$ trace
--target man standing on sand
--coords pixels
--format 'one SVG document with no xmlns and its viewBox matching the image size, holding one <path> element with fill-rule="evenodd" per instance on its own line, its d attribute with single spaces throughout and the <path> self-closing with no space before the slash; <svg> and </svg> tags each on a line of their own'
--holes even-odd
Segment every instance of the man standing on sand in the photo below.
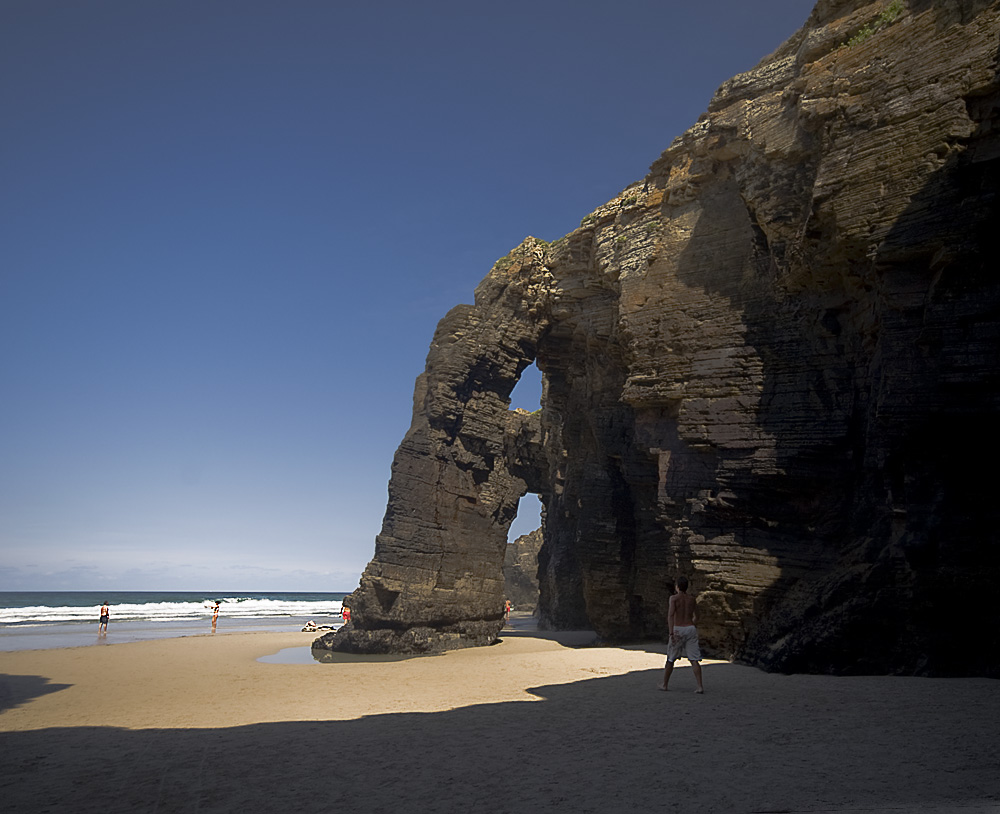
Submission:
<svg viewBox="0 0 1000 814">
<path fill-rule="evenodd" d="M 695 599 L 687 593 L 689 583 L 685 576 L 680 576 L 677 581 L 675 594 L 670 597 L 668 609 L 668 626 L 670 633 L 663 682 L 660 689 L 666 692 L 676 659 L 682 654 L 690 661 L 697 685 L 696 693 L 704 693 L 701 664 L 701 657 L 697 631 L 695 623 L 697 617 Z"/>
<path fill-rule="evenodd" d="M 102 604 L 100 611 L 99 635 L 106 635 L 109 618 L 109 606 L 107 602 Z"/>
</svg>

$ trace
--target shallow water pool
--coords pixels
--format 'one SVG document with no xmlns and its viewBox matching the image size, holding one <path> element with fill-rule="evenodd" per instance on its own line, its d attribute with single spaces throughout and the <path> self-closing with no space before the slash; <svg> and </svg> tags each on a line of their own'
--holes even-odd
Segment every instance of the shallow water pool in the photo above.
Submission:
<svg viewBox="0 0 1000 814">
<path fill-rule="evenodd" d="M 276 654 L 261 657 L 256 660 L 263 663 L 280 664 L 318 664 L 322 663 L 313 657 L 311 647 L 306 646 L 302 647 L 293 647 L 280 649 Z"/>
</svg>

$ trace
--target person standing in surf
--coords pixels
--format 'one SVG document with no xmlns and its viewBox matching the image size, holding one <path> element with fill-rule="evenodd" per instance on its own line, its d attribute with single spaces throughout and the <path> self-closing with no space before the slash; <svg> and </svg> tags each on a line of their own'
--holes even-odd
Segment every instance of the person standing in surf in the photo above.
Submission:
<svg viewBox="0 0 1000 814">
<path fill-rule="evenodd" d="M 110 612 L 108 603 L 105 600 L 100 609 L 100 614 L 99 635 L 106 635 Z"/>
</svg>

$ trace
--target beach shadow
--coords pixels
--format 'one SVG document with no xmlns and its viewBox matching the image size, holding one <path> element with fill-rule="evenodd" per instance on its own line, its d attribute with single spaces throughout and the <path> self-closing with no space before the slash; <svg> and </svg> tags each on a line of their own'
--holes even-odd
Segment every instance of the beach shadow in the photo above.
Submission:
<svg viewBox="0 0 1000 814">
<path fill-rule="evenodd" d="M 0 713 L 19 706 L 38 697 L 68 688 L 73 685 L 65 684 L 51 684 L 50 679 L 41 676 L 0 674 Z"/>
<path fill-rule="evenodd" d="M 554 641 L 565 647 L 574 648 L 595 646 L 601 644 L 600 638 L 596 632 L 588 629 L 576 630 L 539 630 L 539 618 L 535 614 L 522 611 L 512 611 L 499 635 L 496 645 L 500 643 L 506 638 L 533 638 Z"/>
<path fill-rule="evenodd" d="M 509 622 L 501 631 L 497 643 L 501 643 L 506 638 L 532 638 L 553 641 L 565 647 L 574 649 L 606 647 L 610 644 L 621 649 L 638 652 L 647 652 L 659 655 L 666 655 L 666 643 L 661 641 L 645 641 L 623 644 L 610 642 L 604 639 L 595 631 L 587 629 L 575 630 L 539 630 L 537 617 L 523 613 L 512 613 Z"/>
<path fill-rule="evenodd" d="M 595 631 L 587 630 L 552 631 L 536 631 L 503 629 L 496 643 L 502 643 L 506 638 L 515 639 L 523 638 L 540 639 L 555 642 L 564 647 L 572 649 L 602 648 L 612 646 L 618 649 L 634 652 L 643 652 L 665 656 L 667 648 L 666 643 L 656 641 L 634 642 L 626 644 L 611 642 L 601 638 Z"/>
<path fill-rule="evenodd" d="M 505 628 L 500 633 L 497 644 L 508 638 L 512 639 L 521 638 L 541 639 L 556 642 L 564 647 L 575 648 L 596 646 L 602 643 L 597 633 L 591 630 L 540 630 L 509 628 Z"/>
<path fill-rule="evenodd" d="M 266 723 L 227 728 L 142 729 L 83 727 L 0 733 L 0 784 L 12 810 L 111 814 L 136 811 L 379 812 L 397 810 L 445 812 L 557 812 L 660 811 L 671 801 L 683 799 L 683 809 L 725 812 L 875 810 L 941 811 L 945 805 L 995 804 L 1000 798 L 1000 746 L 994 734 L 1000 710 L 997 682 L 868 677 L 782 676 L 728 664 L 705 665 L 706 696 L 693 694 L 693 677 L 685 665 L 674 674 L 670 693 L 657 692 L 659 669 L 531 688 L 535 701 L 481 704 L 442 712 L 379 714 L 351 720 Z"/>
</svg>

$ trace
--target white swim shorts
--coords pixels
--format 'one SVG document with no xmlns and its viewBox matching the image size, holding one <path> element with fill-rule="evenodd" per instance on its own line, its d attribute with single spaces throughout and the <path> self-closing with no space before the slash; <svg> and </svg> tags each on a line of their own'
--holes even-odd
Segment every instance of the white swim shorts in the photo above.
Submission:
<svg viewBox="0 0 1000 814">
<path fill-rule="evenodd" d="M 667 661 L 672 662 L 682 655 L 691 661 L 700 661 L 702 658 L 700 650 L 697 630 L 695 626 L 674 626 L 674 634 L 668 643 L 667 656 Z"/>
</svg>

